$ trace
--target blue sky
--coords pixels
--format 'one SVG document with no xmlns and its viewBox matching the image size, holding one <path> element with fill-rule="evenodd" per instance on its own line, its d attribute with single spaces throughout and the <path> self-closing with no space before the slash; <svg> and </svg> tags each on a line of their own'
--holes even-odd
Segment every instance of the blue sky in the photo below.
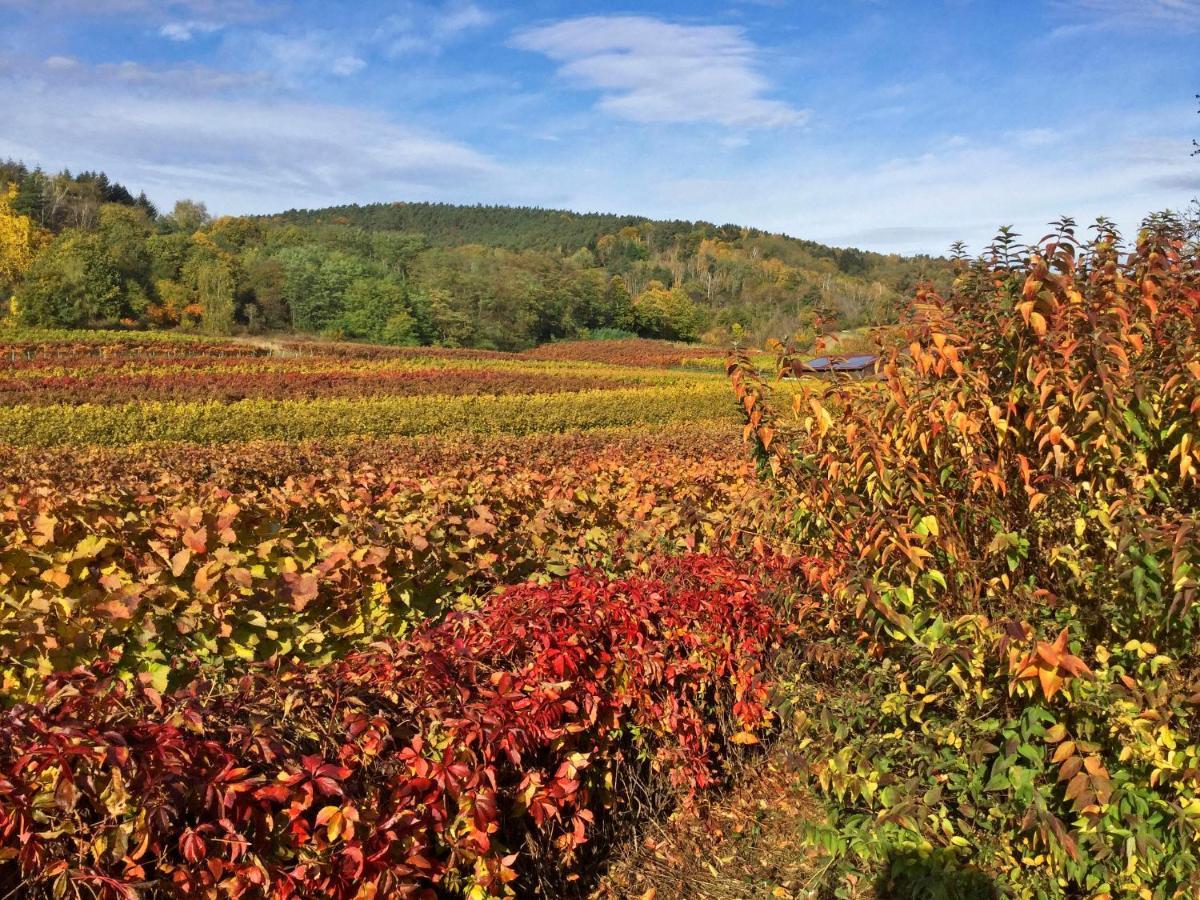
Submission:
<svg viewBox="0 0 1200 900">
<path fill-rule="evenodd" d="M 550 0 L 363 0 L 359 2 L 256 0 L 0 0 L 0 153 L 49 167 L 101 168 L 165 206 L 182 196 L 204 200 L 217 213 L 267 212 L 298 206 L 400 200 L 526 204 L 749 224 L 839 245 L 903 252 L 942 252 L 957 237 L 978 249 L 1002 223 L 1037 238 L 1047 221 L 1065 212 L 1085 223 L 1104 213 L 1131 230 L 1146 211 L 1183 206 L 1200 192 L 1200 158 L 1190 157 L 1191 139 L 1200 135 L 1200 0 L 926 0 L 733 0 L 725 3 L 661 2 L 628 5 Z"/>
</svg>

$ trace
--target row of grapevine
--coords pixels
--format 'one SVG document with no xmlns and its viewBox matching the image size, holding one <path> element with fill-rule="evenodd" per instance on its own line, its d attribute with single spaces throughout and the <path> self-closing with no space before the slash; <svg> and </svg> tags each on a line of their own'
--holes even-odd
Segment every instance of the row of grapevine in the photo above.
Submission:
<svg viewBox="0 0 1200 900">
<path fill-rule="evenodd" d="M 105 405 L 150 401 L 169 402 L 234 402 L 246 399 L 298 399 L 415 396 L 501 395 L 574 392 L 638 386 L 637 377 L 596 377 L 586 372 L 578 375 L 443 369 L 415 369 L 406 371 L 374 372 L 351 372 L 217 373 L 207 372 L 127 374 L 76 374 L 34 377 L 0 377 L 0 406 Z"/>
<path fill-rule="evenodd" d="M 526 352 L 522 356 L 532 359 L 568 361 L 585 361 L 608 364 L 641 367 L 680 367 L 694 362 L 709 360 L 719 362 L 721 355 L 710 348 L 677 345 L 666 342 L 631 338 L 623 340 L 585 341 L 575 341 L 547 344 Z"/>
<path fill-rule="evenodd" d="M 117 445 L 146 441 L 191 441 L 216 444 L 257 439 L 296 440 L 354 435 L 414 435 L 463 431 L 486 434 L 576 430 L 635 425 L 653 425 L 723 419 L 731 422 L 737 411 L 723 383 L 698 382 L 659 387 L 500 396 L 409 396 L 374 398 L 326 398 L 296 401 L 252 399 L 229 403 L 153 401 L 108 405 L 13 406 L 0 408 L 0 433 L 9 444 L 46 446 L 78 443 Z"/>
<path fill-rule="evenodd" d="M 741 460 L 732 429 L 689 428 L 649 434 L 474 440 L 386 440 L 320 445 L 252 444 L 235 448 L 186 446 L 10 452 L 0 465 L 0 588 L 9 600 L 0 610 L 0 672 L 5 696 L 35 693 L 46 674 L 99 660 L 112 661 L 120 672 L 148 673 L 160 687 L 204 668 L 282 656 L 323 660 L 379 636 L 400 634 L 414 623 L 505 584 L 589 565 L 628 571 L 650 554 L 752 544 L 764 501 L 750 461 Z"/>
<path fill-rule="evenodd" d="M 207 351 L 203 346 L 186 353 L 125 356 L 114 354 L 101 354 L 81 348 L 68 353 L 34 354 L 7 361 L 3 371 L 10 377 L 51 377 L 69 375 L 142 375 L 202 371 L 226 374 L 350 373 L 359 374 L 388 374 L 420 370 L 447 370 L 484 373 L 524 373 L 532 375 L 581 375 L 639 380 L 648 384 L 667 384 L 696 380 L 698 374 L 688 366 L 679 369 L 653 368 L 589 361 L 547 360 L 518 357 L 491 359 L 448 357 L 432 350 L 418 354 L 376 357 L 365 351 L 358 356 L 305 355 L 289 356 L 226 355 Z"/>
<path fill-rule="evenodd" d="M 642 339 L 567 342 L 545 345 L 522 353 L 437 347 L 389 347 L 308 340 L 274 340 L 257 343 L 209 340 L 174 332 L 64 331 L 27 329 L 9 336 L 0 331 L 0 357 L 37 357 L 92 354 L 110 358 L 138 358 L 152 353 L 172 356 L 202 353 L 224 356 L 266 356 L 277 353 L 306 358 L 363 359 L 439 358 L 455 361 L 477 360 L 498 361 L 540 360 L 589 361 L 636 367 L 677 367 L 691 360 L 720 358 L 720 352 L 709 348 L 673 344 L 668 342 Z"/>
</svg>

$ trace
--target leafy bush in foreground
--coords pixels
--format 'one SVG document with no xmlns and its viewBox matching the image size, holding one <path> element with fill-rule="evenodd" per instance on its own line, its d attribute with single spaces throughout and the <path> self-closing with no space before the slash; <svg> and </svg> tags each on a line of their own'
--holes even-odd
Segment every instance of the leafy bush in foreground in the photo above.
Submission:
<svg viewBox="0 0 1200 900">
<path fill-rule="evenodd" d="M 199 684 L 163 697 L 144 680 L 114 679 L 103 666 L 53 678 L 45 702 L 12 708 L 0 720 L 0 889 L 24 879 L 28 895 L 127 897 L 153 892 L 182 896 L 433 897 L 433 888 L 478 897 L 557 884 L 560 891 L 586 866 L 589 846 L 602 839 L 611 816 L 666 785 L 687 796 L 719 779 L 724 758 L 768 722 L 764 665 L 783 631 L 762 584 L 726 559 L 693 555 L 655 566 L 648 575 L 615 582 L 582 573 L 548 587 L 529 585 L 509 589 L 478 613 L 455 615 L 443 623 L 320 667 L 253 667 L 236 684 Z M 767 561 L 770 580 L 780 581 L 785 568 Z"/>
<path fill-rule="evenodd" d="M 744 357 L 730 366 L 747 418 L 747 434 L 779 481 L 781 503 L 796 519 L 796 538 L 841 567 L 822 587 L 828 600 L 791 693 L 812 784 L 829 803 L 830 821 L 812 830 L 811 841 L 834 855 L 827 887 L 852 896 L 882 862 L 899 874 L 918 856 L 942 866 L 971 862 L 1013 896 L 1166 897 L 1200 892 L 1200 603 L 1200 262 L 1170 221 L 1156 221 L 1142 234 L 1135 252 L 1124 254 L 1114 231 L 1102 225 L 1095 243 L 1080 247 L 1067 223 L 1022 260 L 1005 247 L 962 272 L 948 297 L 921 292 L 909 327 L 909 354 L 886 357 L 880 383 L 801 390 L 788 417 L 773 409 L 768 391 Z"/>
</svg>

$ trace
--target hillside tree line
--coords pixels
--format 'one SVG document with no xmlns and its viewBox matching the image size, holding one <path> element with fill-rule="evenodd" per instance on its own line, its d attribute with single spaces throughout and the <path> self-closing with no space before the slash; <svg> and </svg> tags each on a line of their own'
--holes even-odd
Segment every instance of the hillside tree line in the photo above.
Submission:
<svg viewBox="0 0 1200 900">
<path fill-rule="evenodd" d="M 683 341 L 812 334 L 819 328 L 848 328 L 891 321 L 901 298 L 923 279 L 948 277 L 947 261 L 840 249 L 738 226 L 523 208 L 407 203 L 350 206 L 261 217 L 211 217 L 202 203 L 182 199 L 168 213 L 99 172 L 45 174 L 12 161 L 0 164 L 0 294 L 8 320 L 32 327 L 178 328 L 212 334 L 298 332 L 399 345 L 430 344 L 512 350 L 561 339 L 629 334 Z"/>
</svg>

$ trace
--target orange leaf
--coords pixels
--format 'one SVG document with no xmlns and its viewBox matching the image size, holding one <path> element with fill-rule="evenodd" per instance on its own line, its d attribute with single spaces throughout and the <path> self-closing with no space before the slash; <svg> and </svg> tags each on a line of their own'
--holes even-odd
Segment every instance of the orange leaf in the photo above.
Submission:
<svg viewBox="0 0 1200 900">
<path fill-rule="evenodd" d="M 1064 683 L 1064 679 L 1059 675 L 1057 669 L 1045 668 L 1038 669 L 1038 677 L 1046 699 L 1051 699 Z"/>
<path fill-rule="evenodd" d="M 1074 755 L 1075 751 L 1075 743 L 1072 741 L 1064 741 L 1057 749 L 1052 758 L 1052 762 L 1056 764 L 1060 763 Z"/>
<path fill-rule="evenodd" d="M 1079 773 L 1083 766 L 1082 758 L 1078 756 L 1072 756 L 1063 763 L 1058 779 L 1060 781 L 1065 781 L 1073 778 Z"/>
<path fill-rule="evenodd" d="M 184 549 L 175 554 L 170 560 L 172 574 L 176 577 L 180 577 L 186 569 L 187 565 L 191 561 L 192 551 L 188 549 Z"/>
<path fill-rule="evenodd" d="M 184 533 L 183 540 L 185 546 L 194 553 L 201 554 L 206 553 L 207 543 L 207 532 L 206 528 L 202 527 L 194 531 L 189 530 Z"/>
<path fill-rule="evenodd" d="M 1089 781 L 1088 777 L 1085 773 L 1081 772 L 1073 777 L 1069 783 L 1065 793 L 1065 799 L 1069 801 L 1073 800 L 1081 796 L 1085 791 L 1088 786 Z"/>
</svg>

